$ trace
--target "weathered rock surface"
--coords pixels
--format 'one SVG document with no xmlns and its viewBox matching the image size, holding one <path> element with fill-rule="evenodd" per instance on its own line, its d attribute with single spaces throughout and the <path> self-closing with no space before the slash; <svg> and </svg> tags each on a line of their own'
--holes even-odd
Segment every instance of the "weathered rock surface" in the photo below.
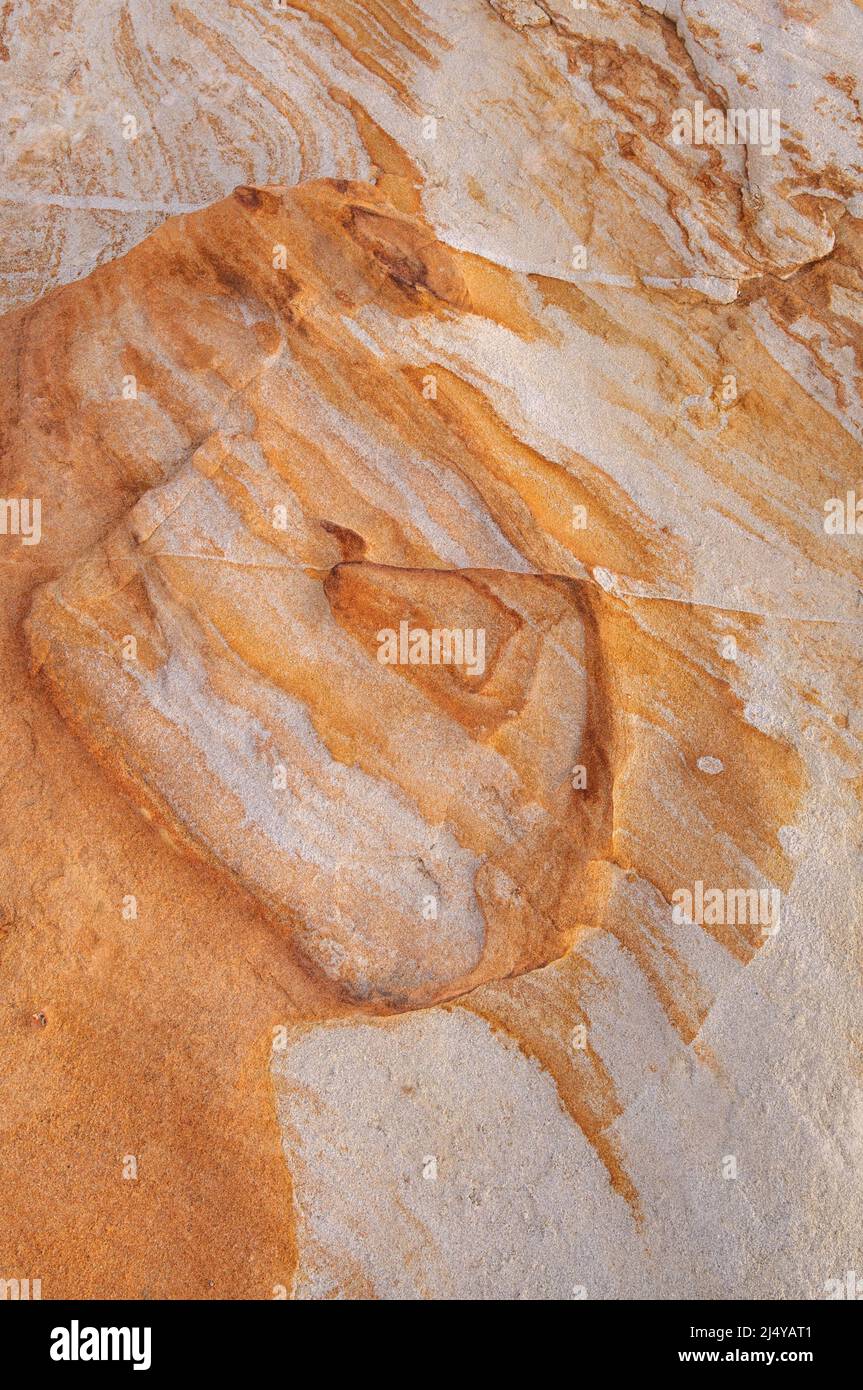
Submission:
<svg viewBox="0 0 863 1390">
<path fill-rule="evenodd" d="M 775 830 L 792 815 L 799 776 L 792 757 L 742 722 L 727 687 L 678 665 L 666 697 L 680 709 L 672 749 L 685 766 L 676 786 L 668 752 L 644 757 L 659 713 L 639 667 L 661 659 L 671 637 L 662 621 L 633 620 L 596 584 L 526 571 L 542 561 L 573 573 L 581 567 L 567 534 L 583 488 L 563 465 L 501 469 L 494 423 L 475 399 L 462 400 L 455 422 L 440 421 L 436 375 L 432 400 L 412 390 L 412 372 L 392 348 L 371 362 L 363 320 L 392 343 L 425 316 L 453 332 L 475 312 L 459 262 L 418 219 L 394 212 L 370 188 L 325 183 L 291 194 L 241 189 L 229 206 L 198 217 L 171 289 L 194 324 L 212 292 L 187 247 L 205 247 L 209 271 L 262 307 L 257 322 L 243 314 L 243 334 L 279 347 L 228 403 L 234 429 L 213 433 L 170 481 L 144 495 L 118 532 L 38 598 L 30 627 L 37 664 L 46 668 L 65 712 L 148 808 L 250 888 L 322 972 L 359 1000 L 424 1003 L 552 960 L 572 943 L 577 927 L 602 920 L 588 866 L 620 854 L 649 862 L 652 880 L 669 898 L 695 844 L 703 871 L 714 865 L 710 843 L 727 827 L 722 873 L 785 876 Z M 453 664 L 381 664 L 381 632 L 397 633 L 481 635 L 482 662 Z M 699 768 L 690 725 L 712 709 L 713 736 L 723 741 L 722 778 L 715 792 Z M 685 842 L 671 856 L 651 838 L 664 821 L 653 787 L 673 805 L 685 798 L 691 823 Z M 412 489 L 393 452 L 393 428 L 430 442 Z M 240 275 L 225 269 L 225 222 L 246 228 Z M 322 383 L 321 369 L 333 335 L 361 342 L 360 362 L 346 349 Z M 341 382 L 340 441 L 331 452 L 324 422 Z M 772 763 L 770 791 L 755 786 L 748 760 Z M 400 381 L 385 400 L 372 394 L 384 375 Z M 118 272 L 134 287 L 142 252 Z M 268 264 L 265 250 L 274 235 L 285 264 Z M 299 430 L 317 416 L 323 426 L 310 437 Z M 147 391 L 147 363 L 134 378 Z"/>
<path fill-rule="evenodd" d="M 391 0 L 384 10 L 345 0 L 171 6 L 167 0 L 133 0 L 112 10 L 77 1 L 36 11 L 15 4 L 3 14 L 3 51 L 16 56 L 0 106 L 7 137 L 1 190 L 18 224 L 3 265 L 7 303 L 19 302 L 130 247 L 162 216 L 214 201 L 240 183 L 293 183 L 323 176 L 374 178 L 416 197 L 448 242 L 512 267 L 582 284 L 585 273 L 572 272 L 576 249 L 587 248 L 590 280 L 692 287 L 698 293 L 731 301 L 740 283 L 768 271 L 786 274 L 831 251 L 835 221 L 845 209 L 861 217 L 863 190 L 859 102 L 863 17 L 854 0 L 826 0 L 816 6 L 773 0 L 717 0 L 708 8 L 688 0 L 605 0 L 599 5 L 547 0 L 534 4 L 465 0 L 420 4 Z M 785 139 L 772 154 L 741 143 L 700 148 L 671 142 L 672 114 L 701 100 L 706 108 L 779 110 Z M 53 26 L 63 37 L 45 42 Z"/>
<path fill-rule="evenodd" d="M 861 487 L 861 228 L 853 5 L 791 14 L 789 7 L 605 5 L 602 10 L 456 0 L 430 13 L 414 5 L 179 9 L 126 5 L 114 19 L 80 5 L 55 56 L 19 6 L 4 15 L 3 43 L 19 45 L 3 194 L 13 202 L 10 295 L 24 299 L 126 249 L 167 214 L 245 187 L 208 209 L 170 218 L 125 257 L 1 320 L 2 497 L 41 500 L 40 544 L 2 534 L 3 860 L 0 930 L 4 1211 L 0 1274 L 43 1278 L 44 1295 L 386 1297 L 822 1295 L 826 1281 L 859 1264 L 859 1035 L 861 537 L 824 529 L 825 503 Z M 667 137 L 674 107 L 738 99 L 782 112 L 782 149 L 674 146 Z M 378 632 L 401 623 L 486 632 L 484 671 L 379 663 Z M 673 920 L 672 898 L 700 883 L 725 894 L 780 891 L 781 923 Z M 126 111 L 138 110 L 139 137 L 122 139 Z"/>
</svg>

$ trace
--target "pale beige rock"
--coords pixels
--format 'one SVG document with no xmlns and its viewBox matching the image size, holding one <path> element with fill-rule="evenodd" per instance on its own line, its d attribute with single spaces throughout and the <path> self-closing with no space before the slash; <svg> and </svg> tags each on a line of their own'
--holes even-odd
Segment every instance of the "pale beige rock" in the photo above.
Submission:
<svg viewBox="0 0 863 1390">
<path fill-rule="evenodd" d="M 609 1199 L 604 1169 L 561 1107 L 552 1081 L 510 1041 L 499 1041 L 484 1022 L 461 1010 L 422 1012 L 388 1022 L 330 1026 L 292 1038 L 285 1052 L 275 1054 L 274 1071 L 287 1160 L 295 1178 L 301 1262 L 294 1294 L 297 1298 L 469 1299 L 531 1299 L 615 1296 L 625 1270 L 636 1277 L 642 1249 L 623 1200 Z M 613 1268 L 597 1258 L 597 1229 L 617 1247 Z M 356 1197 L 363 1186 L 369 1198 L 360 1205 Z"/>
</svg>

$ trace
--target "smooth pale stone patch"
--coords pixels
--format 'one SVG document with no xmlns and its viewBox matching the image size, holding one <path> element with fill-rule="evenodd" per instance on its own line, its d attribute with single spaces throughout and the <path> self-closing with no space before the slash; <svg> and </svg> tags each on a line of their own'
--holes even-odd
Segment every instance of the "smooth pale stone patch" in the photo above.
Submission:
<svg viewBox="0 0 863 1390">
<path fill-rule="evenodd" d="M 273 1071 L 284 1150 L 293 1181 L 300 1251 L 295 1293 L 298 1298 L 469 1299 L 610 1298 L 643 1262 L 643 1249 L 628 1205 L 612 1192 L 604 1166 L 562 1106 L 553 1079 L 485 1021 L 461 1009 L 418 1012 L 383 1021 L 342 1023 L 299 1032 L 274 1056 Z"/>
<path fill-rule="evenodd" d="M 697 762 L 697 766 L 700 771 L 710 775 L 716 775 L 720 773 L 724 770 L 724 765 L 720 759 L 711 755 L 706 755 L 698 758 Z"/>
<path fill-rule="evenodd" d="M 613 592 L 617 583 L 616 577 L 605 568 L 597 566 L 592 571 L 593 577 L 603 590 L 607 592 Z"/>
</svg>

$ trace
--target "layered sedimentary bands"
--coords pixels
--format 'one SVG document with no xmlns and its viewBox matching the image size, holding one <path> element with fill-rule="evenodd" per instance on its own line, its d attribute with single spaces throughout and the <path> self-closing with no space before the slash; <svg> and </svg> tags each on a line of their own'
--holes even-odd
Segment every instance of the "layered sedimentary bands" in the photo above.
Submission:
<svg viewBox="0 0 863 1390">
<path fill-rule="evenodd" d="M 830 501 L 862 493 L 863 151 L 849 51 L 863 16 L 848 0 L 810 15 L 785 6 L 563 5 L 462 0 L 444 5 L 221 6 L 173 10 L 155 72 L 147 65 L 156 10 L 124 5 L 98 32 L 105 80 L 139 133 L 109 141 L 82 56 L 61 109 L 12 114 L 5 188 L 29 247 L 28 210 L 49 182 L 64 235 L 93 206 L 88 236 L 55 267 L 25 255 L 5 283 L 15 297 L 105 265 L 0 320 L 3 499 L 39 499 L 40 536 L 2 535 L 6 728 L 2 948 L 8 1222 L 0 1275 L 42 1277 L 46 1295 L 384 1297 L 814 1296 L 852 1260 L 860 1134 L 854 1051 L 861 1024 L 852 946 L 859 916 L 862 544 L 853 526 L 825 528 Z M 779 148 L 672 140 L 674 109 L 726 108 L 781 112 Z M 134 249 L 141 211 L 119 209 L 116 241 L 99 224 L 119 187 L 161 223 Z M 231 137 L 216 119 L 200 124 L 204 71 L 226 84 Z M 38 69 L 25 15 L 12 8 L 7 34 Z"/>
</svg>

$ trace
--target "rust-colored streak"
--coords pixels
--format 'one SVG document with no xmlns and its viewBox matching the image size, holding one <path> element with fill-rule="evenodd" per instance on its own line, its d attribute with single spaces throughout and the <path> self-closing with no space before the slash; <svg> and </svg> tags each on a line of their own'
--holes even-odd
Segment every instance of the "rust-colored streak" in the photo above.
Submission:
<svg viewBox="0 0 863 1390">
<path fill-rule="evenodd" d="M 458 1005 L 485 1019 L 493 1029 L 505 1032 L 527 1056 L 537 1061 L 553 1078 L 564 1106 L 606 1168 L 611 1188 L 626 1201 L 640 1226 L 644 1216 L 636 1187 L 626 1168 L 623 1152 L 611 1126 L 624 1110 L 615 1092 L 614 1081 L 594 1049 L 587 1043 L 583 1049 L 572 1044 L 579 1024 L 588 1029 L 590 1021 L 583 997 L 585 984 L 591 973 L 591 967 L 574 953 L 552 971 L 538 972 L 501 985 L 488 985 L 461 1000 Z"/>
</svg>

